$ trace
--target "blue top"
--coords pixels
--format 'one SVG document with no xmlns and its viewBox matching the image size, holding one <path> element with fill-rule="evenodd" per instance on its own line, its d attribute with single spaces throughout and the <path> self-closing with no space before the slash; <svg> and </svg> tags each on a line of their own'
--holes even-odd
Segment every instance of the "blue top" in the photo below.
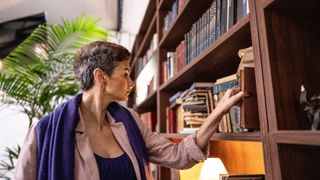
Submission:
<svg viewBox="0 0 320 180">
<path fill-rule="evenodd" d="M 100 178 L 100 180 L 112 179 L 117 180 L 136 180 L 136 177 L 132 163 L 129 157 L 125 152 L 121 156 L 113 158 L 108 158 L 102 157 L 96 154 L 94 154 L 98 166 Z"/>
</svg>

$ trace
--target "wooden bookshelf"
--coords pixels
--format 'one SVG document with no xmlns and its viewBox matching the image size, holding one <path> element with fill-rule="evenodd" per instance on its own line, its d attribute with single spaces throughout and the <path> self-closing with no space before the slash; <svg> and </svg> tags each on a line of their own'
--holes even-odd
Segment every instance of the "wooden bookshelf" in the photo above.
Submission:
<svg viewBox="0 0 320 180">
<path fill-rule="evenodd" d="M 168 10 L 166 11 L 170 10 L 171 7 L 174 1 L 175 0 L 161 0 L 158 6 L 158 9 L 161 10 Z"/>
<path fill-rule="evenodd" d="M 164 24 L 163 19 L 174 4 L 174 0 L 150 0 L 146 14 L 134 45 L 132 67 L 134 73 L 137 58 L 145 54 L 154 33 L 158 33 L 158 46 L 155 52 L 157 57 L 158 68 L 156 70 L 159 76 L 156 90 L 150 93 L 143 102 L 135 106 L 138 113 L 142 113 L 150 111 L 157 111 L 157 132 L 176 143 L 190 134 L 166 133 L 166 109 L 169 105 L 169 97 L 178 92 L 187 89 L 194 82 L 213 82 L 219 78 L 235 73 L 239 64 L 238 50 L 246 47 L 253 46 L 255 65 L 255 72 L 260 128 L 260 132 L 234 133 L 215 133 L 210 140 L 210 157 L 220 157 L 229 171 L 233 173 L 263 173 L 267 179 L 317 179 L 320 175 L 320 140 L 320 131 L 310 131 L 311 124 L 305 111 L 299 101 L 301 83 L 307 89 L 308 97 L 314 94 L 320 94 L 320 77 L 318 72 L 320 68 L 320 25 L 318 21 L 320 17 L 320 3 L 316 0 L 310 0 L 302 2 L 298 0 L 249 0 L 250 13 L 237 21 L 234 25 L 194 58 L 170 79 L 163 83 L 161 79 L 162 75 L 161 66 L 167 57 L 167 52 L 174 51 L 194 24 L 209 7 L 214 0 L 199 1 L 195 0 L 189 0 L 178 14 L 164 34 L 162 32 Z M 159 167 L 157 179 L 170 179 L 170 169 Z M 132 74 L 133 78 L 137 78 L 137 74 Z M 134 97 L 130 97 L 131 103 Z"/>
<path fill-rule="evenodd" d="M 320 145 L 318 140 L 320 137 L 319 131 L 310 131 L 311 124 L 303 107 L 299 102 L 300 92 L 300 85 L 304 85 L 309 95 L 320 92 L 320 79 L 317 72 L 320 65 L 319 57 L 320 39 L 319 33 L 320 25 L 316 22 L 320 16 L 320 5 L 318 1 L 313 0 L 302 3 L 296 0 L 291 1 L 287 0 L 267 0 L 256 2 L 258 37 L 260 41 L 260 54 L 259 58 L 262 65 L 261 72 L 262 70 L 265 93 L 265 101 L 267 112 L 266 114 L 269 130 L 267 134 L 269 138 L 268 144 L 270 145 L 268 149 L 272 162 L 269 166 L 271 167 L 272 175 L 272 179 L 318 179 L 320 170 L 318 165 L 320 161 L 319 155 Z"/>
</svg>

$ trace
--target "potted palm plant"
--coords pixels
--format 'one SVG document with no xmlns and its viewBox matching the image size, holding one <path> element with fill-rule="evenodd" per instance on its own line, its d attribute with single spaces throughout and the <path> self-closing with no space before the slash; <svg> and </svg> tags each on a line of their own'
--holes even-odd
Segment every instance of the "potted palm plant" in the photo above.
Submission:
<svg viewBox="0 0 320 180">
<path fill-rule="evenodd" d="M 62 20 L 62 24 L 47 24 L 41 25 L 23 42 L 3 60 L 3 70 L 0 71 L 0 103 L 4 105 L 16 105 L 20 106 L 22 110 L 28 117 L 30 127 L 34 120 L 38 120 L 53 110 L 55 106 L 79 91 L 79 87 L 75 81 L 73 70 L 73 59 L 78 49 L 85 44 L 97 40 L 106 40 L 108 37 L 108 32 L 100 26 L 98 18 L 88 17 L 81 16 L 73 20 Z M 0 162 L 0 177 L 8 177 L 5 175 L 14 168 L 14 160 L 18 157 L 20 150 L 20 146 L 12 149 L 8 148 L 5 150 L 9 160 Z"/>
</svg>

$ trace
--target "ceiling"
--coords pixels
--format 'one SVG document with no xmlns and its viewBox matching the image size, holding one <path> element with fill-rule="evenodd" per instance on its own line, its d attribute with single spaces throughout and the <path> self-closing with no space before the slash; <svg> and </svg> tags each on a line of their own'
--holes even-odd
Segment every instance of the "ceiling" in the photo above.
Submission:
<svg viewBox="0 0 320 180">
<path fill-rule="evenodd" d="M 117 30 L 118 3 L 119 0 L 1 0 L 0 13 L 0 23 L 3 22 L 43 12 L 47 12 L 47 19 L 49 23 L 59 23 L 62 17 L 69 19 L 72 19 L 78 16 L 83 15 L 93 16 L 101 18 L 101 20 L 105 25 L 107 29 Z M 123 22 L 121 25 L 123 31 L 134 34 L 137 32 L 146 8 L 149 0 L 121 0 L 122 6 L 122 17 L 121 21 Z"/>
<path fill-rule="evenodd" d="M 78 16 L 83 14 L 87 15 L 91 15 L 101 17 L 102 21 L 107 25 L 108 29 L 116 29 L 117 23 L 117 8 L 118 0 L 1 0 L 0 13 L 0 20 L 1 22 L 36 14 L 43 12 L 47 12 L 47 19 L 49 23 L 59 23 L 62 17 L 69 19 L 72 19 Z"/>
<path fill-rule="evenodd" d="M 92 16 L 99 18 L 101 18 L 101 22 L 106 29 L 110 30 L 117 31 L 117 34 L 124 35 L 121 40 L 124 41 L 123 37 L 126 37 L 132 38 L 138 31 L 149 0 L 1 0 L 0 13 L 0 23 L 9 21 L 44 12 L 46 13 L 46 19 L 48 23 L 60 23 L 62 17 L 66 19 L 73 19 L 81 15 Z"/>
</svg>

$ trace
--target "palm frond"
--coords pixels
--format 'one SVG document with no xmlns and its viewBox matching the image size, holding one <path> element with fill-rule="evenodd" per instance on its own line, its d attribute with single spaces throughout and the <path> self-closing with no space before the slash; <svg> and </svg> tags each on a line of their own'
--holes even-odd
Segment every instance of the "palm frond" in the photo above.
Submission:
<svg viewBox="0 0 320 180">
<path fill-rule="evenodd" d="M 66 53 L 74 55 L 79 48 L 86 44 L 95 40 L 106 40 L 108 36 L 107 30 L 102 29 L 99 25 L 99 20 L 95 18 L 91 17 L 86 18 L 83 16 L 77 18 L 73 21 L 68 21 L 63 19 L 63 25 L 56 25 L 58 24 L 51 25 L 47 24 L 45 25 L 41 25 L 22 43 L 13 51 L 5 58 L 4 65 L 5 69 L 11 72 L 22 73 L 24 69 L 29 69 L 33 65 L 42 61 L 49 61 L 51 58 L 60 56 L 62 54 Z"/>
<path fill-rule="evenodd" d="M 21 149 L 19 145 L 16 146 L 18 147 L 14 147 L 10 148 L 8 146 L 5 150 L 5 158 L 6 156 L 7 160 L 1 160 L 0 163 L 0 178 L 10 179 L 6 174 L 12 170 L 15 166 L 14 163 L 15 165 L 14 159 L 17 159 L 20 153 Z"/>
<path fill-rule="evenodd" d="M 29 104 L 30 102 L 30 96 L 28 96 L 32 90 L 32 83 L 27 79 L 23 76 L 12 74 L 8 74 L 0 73 L 0 91 L 4 92 L 3 96 L 9 96 L 12 98 L 16 99 L 17 104 Z"/>
</svg>

